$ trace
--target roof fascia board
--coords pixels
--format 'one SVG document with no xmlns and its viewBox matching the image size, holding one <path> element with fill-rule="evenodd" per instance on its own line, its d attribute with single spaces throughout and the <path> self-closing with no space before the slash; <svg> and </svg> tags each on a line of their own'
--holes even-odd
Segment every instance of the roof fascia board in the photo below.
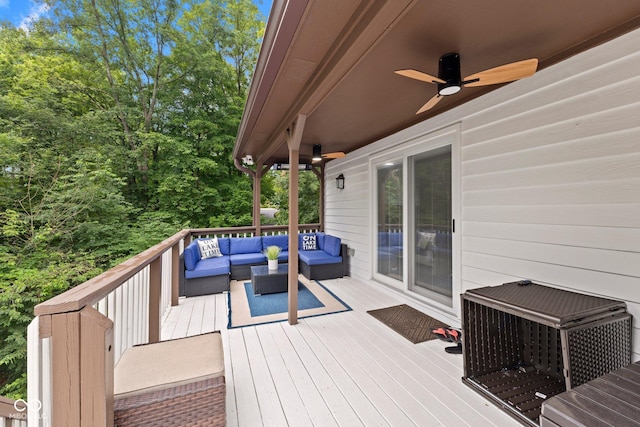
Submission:
<svg viewBox="0 0 640 427">
<path fill-rule="evenodd" d="M 243 149 L 268 97 L 271 88 L 285 59 L 291 43 L 307 7 L 308 0 L 274 0 L 259 56 L 240 124 L 232 157 L 240 159 L 244 156 Z"/>
</svg>

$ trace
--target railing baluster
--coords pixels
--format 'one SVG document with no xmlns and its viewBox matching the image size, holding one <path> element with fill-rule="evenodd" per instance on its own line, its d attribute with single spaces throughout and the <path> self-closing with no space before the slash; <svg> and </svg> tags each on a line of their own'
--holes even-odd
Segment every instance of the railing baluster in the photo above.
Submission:
<svg viewBox="0 0 640 427">
<path fill-rule="evenodd" d="M 122 287 L 115 289 L 115 306 L 117 307 L 115 315 L 115 319 L 114 344 L 114 348 L 115 360 L 119 360 L 124 350 L 123 345 L 123 309 L 124 311 L 123 303 L 122 292 Z"/>
<path fill-rule="evenodd" d="M 138 277 L 137 275 L 130 279 L 127 283 L 127 287 L 126 291 L 125 296 L 127 300 L 127 307 L 126 311 L 128 315 L 127 318 L 126 329 L 125 333 L 126 339 L 126 348 L 129 348 L 134 345 L 134 339 L 133 335 L 134 331 L 134 325 L 136 314 L 135 308 L 136 308 L 135 300 L 134 295 L 134 289 L 137 284 Z"/>
</svg>

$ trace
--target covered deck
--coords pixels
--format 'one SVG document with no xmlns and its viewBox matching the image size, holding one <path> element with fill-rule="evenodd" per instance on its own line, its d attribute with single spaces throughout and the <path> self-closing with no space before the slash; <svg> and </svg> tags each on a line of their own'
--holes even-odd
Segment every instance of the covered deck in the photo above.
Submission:
<svg viewBox="0 0 640 427">
<path fill-rule="evenodd" d="M 463 367 L 462 356 L 445 353 L 444 349 L 448 344 L 438 339 L 414 345 L 368 314 L 367 310 L 405 303 L 428 313 L 427 307 L 412 299 L 383 287 L 346 277 L 321 282 L 352 307 L 353 311 L 302 319 L 294 327 L 285 322 L 231 329 L 227 329 L 227 294 L 179 299 L 179 305 L 172 307 L 162 321 L 162 340 L 182 337 L 215 330 L 221 331 L 224 344 L 228 426 L 338 426 L 385 426 L 435 425 L 452 426 L 494 426 L 517 425 L 516 421 L 461 382 Z"/>
<path fill-rule="evenodd" d="M 283 322 L 228 329 L 228 294 L 224 293 L 188 298 L 178 297 L 177 263 L 179 252 L 191 238 L 207 235 L 254 235 L 253 229 L 182 230 L 183 231 L 91 280 L 38 306 L 36 316 L 29 329 L 29 401 L 41 401 L 39 408 L 29 407 L 28 418 L 11 419 L 9 404 L 0 417 L 5 422 L 28 421 L 29 425 L 113 425 L 113 368 L 127 348 L 137 344 L 168 340 L 217 330 L 221 331 L 225 361 L 227 426 L 340 425 L 390 425 L 501 426 L 518 424 L 512 418 L 463 383 L 463 360 L 461 355 L 448 354 L 443 349 L 450 344 L 437 340 L 413 344 L 368 314 L 368 310 L 405 303 L 431 315 L 429 308 L 419 301 L 384 286 L 347 277 L 321 282 L 351 307 L 352 311 L 301 319 L 296 326 Z"/>
</svg>

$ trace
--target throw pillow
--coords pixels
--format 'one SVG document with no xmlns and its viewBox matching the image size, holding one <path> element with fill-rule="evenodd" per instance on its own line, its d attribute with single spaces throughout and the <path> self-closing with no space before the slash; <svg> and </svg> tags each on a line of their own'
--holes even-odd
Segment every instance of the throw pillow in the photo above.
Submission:
<svg viewBox="0 0 640 427">
<path fill-rule="evenodd" d="M 222 255 L 219 246 L 217 237 L 212 239 L 200 240 L 197 241 L 199 250 L 200 251 L 201 259 L 205 259 L 215 257 L 221 257 Z"/>
<path fill-rule="evenodd" d="M 310 234 L 308 235 L 303 235 L 302 238 L 302 250 L 317 250 L 316 238 L 316 234 Z"/>
</svg>

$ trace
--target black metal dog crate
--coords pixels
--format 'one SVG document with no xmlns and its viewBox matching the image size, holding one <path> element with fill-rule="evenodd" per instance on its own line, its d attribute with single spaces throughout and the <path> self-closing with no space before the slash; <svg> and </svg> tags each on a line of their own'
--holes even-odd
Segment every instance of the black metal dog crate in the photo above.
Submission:
<svg viewBox="0 0 640 427">
<path fill-rule="evenodd" d="M 470 290 L 462 295 L 464 375 L 463 381 L 526 425 L 538 425 L 542 402 L 546 399 L 631 363 L 631 315 L 627 313 L 625 302 L 571 292 L 523 281 Z"/>
</svg>

